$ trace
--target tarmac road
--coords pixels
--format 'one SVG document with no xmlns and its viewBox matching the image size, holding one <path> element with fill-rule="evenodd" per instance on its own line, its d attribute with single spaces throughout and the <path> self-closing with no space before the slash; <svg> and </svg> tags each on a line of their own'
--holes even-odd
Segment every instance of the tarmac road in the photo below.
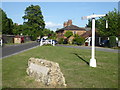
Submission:
<svg viewBox="0 0 120 90">
<path fill-rule="evenodd" d="M 38 46 L 40 44 L 36 42 L 32 42 L 30 43 L 25 43 L 17 45 L 13 45 L 3 46 L 2 49 L 2 58 L 4 58 L 18 53 L 24 51 Z M 0 56 L 0 58 L 1 58 L 1 57 Z"/>
<path fill-rule="evenodd" d="M 18 45 L 11 45 L 2 47 L 2 49 L 0 46 L 0 51 L 3 51 L 1 53 L 3 54 L 0 54 L 0 58 L 4 58 L 12 55 L 17 54 L 24 51 L 28 50 L 32 48 L 34 48 L 40 45 L 38 44 L 40 43 L 34 42 L 30 43 L 26 43 Z M 96 48 L 97 51 L 111 52 L 116 53 L 120 53 L 120 50 L 107 48 L 97 47 Z M 72 48 L 85 49 L 91 50 L 91 48 L 89 45 L 88 47 L 84 46 L 74 46 L 60 45 L 55 45 L 58 46 L 67 47 Z"/>
<path fill-rule="evenodd" d="M 107 48 L 100 47 L 96 47 L 94 48 L 98 51 L 111 52 L 116 53 L 120 53 L 120 50 Z M 89 46 L 73 46 L 61 45 L 56 45 L 59 46 L 66 47 L 73 48 L 86 49 L 92 50 L 90 49 L 93 47 Z"/>
</svg>

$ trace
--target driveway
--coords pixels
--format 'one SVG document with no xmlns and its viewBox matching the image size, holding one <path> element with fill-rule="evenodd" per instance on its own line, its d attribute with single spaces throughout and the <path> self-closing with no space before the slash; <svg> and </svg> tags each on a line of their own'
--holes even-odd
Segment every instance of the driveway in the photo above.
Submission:
<svg viewBox="0 0 120 90">
<path fill-rule="evenodd" d="M 16 54 L 24 51 L 38 46 L 40 44 L 36 42 L 32 42 L 30 43 L 25 43 L 17 45 L 10 45 L 2 47 L 2 58 L 3 58 Z M 1 58 L 1 57 L 0 56 L 0 58 Z"/>
<path fill-rule="evenodd" d="M 120 53 L 120 50 L 107 48 L 100 47 L 96 47 L 94 48 L 98 51 L 111 52 L 116 53 Z M 56 45 L 59 46 L 66 47 L 73 48 L 86 49 L 91 50 L 92 47 L 90 46 L 73 46 L 61 45 Z"/>
</svg>

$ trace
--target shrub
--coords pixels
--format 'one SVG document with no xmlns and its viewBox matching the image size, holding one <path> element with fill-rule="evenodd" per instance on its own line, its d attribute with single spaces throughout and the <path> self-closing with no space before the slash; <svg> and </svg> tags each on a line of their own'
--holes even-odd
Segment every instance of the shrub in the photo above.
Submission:
<svg viewBox="0 0 120 90">
<path fill-rule="evenodd" d="M 110 36 L 109 39 L 109 47 L 115 47 L 117 45 L 116 42 L 116 36 Z"/>
<path fill-rule="evenodd" d="M 63 44 L 68 44 L 68 39 L 64 39 L 63 42 Z"/>
<path fill-rule="evenodd" d="M 36 37 L 38 36 L 34 35 L 32 37 L 31 35 L 31 40 L 34 41 L 38 38 Z"/>
<path fill-rule="evenodd" d="M 81 37 L 75 37 L 72 42 L 73 44 L 82 45 L 84 44 L 85 39 Z"/>
<path fill-rule="evenodd" d="M 72 36 L 73 35 L 72 31 L 68 31 L 63 35 L 68 38 Z"/>
<path fill-rule="evenodd" d="M 58 42 L 59 44 L 63 44 L 64 40 L 63 38 L 60 38 Z"/>
</svg>

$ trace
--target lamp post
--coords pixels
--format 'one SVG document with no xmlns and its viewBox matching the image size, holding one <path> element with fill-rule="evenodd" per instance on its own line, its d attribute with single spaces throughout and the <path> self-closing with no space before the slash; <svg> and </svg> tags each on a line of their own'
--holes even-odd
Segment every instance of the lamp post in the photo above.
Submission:
<svg viewBox="0 0 120 90">
<path fill-rule="evenodd" d="M 106 14 L 102 15 L 97 15 L 93 14 L 93 15 L 88 16 L 84 16 L 82 17 L 83 21 L 85 19 L 92 19 L 92 47 L 91 54 L 92 52 L 90 62 L 89 66 L 90 65 L 92 67 L 96 67 L 98 65 L 96 65 L 95 52 L 95 18 L 98 17 L 102 17 L 106 16 Z"/>
</svg>

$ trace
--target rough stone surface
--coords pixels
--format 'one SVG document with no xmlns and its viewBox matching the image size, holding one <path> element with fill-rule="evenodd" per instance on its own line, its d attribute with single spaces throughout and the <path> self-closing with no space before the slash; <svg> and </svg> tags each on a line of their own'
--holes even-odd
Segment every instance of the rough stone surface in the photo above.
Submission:
<svg viewBox="0 0 120 90">
<path fill-rule="evenodd" d="M 57 87 L 58 86 L 65 86 L 66 88 L 65 79 L 61 71 L 58 63 L 53 62 L 42 59 L 34 58 L 30 58 L 28 61 L 28 67 L 26 71 L 28 75 L 34 77 L 36 81 L 38 81 L 46 85 L 51 86 Z"/>
</svg>

